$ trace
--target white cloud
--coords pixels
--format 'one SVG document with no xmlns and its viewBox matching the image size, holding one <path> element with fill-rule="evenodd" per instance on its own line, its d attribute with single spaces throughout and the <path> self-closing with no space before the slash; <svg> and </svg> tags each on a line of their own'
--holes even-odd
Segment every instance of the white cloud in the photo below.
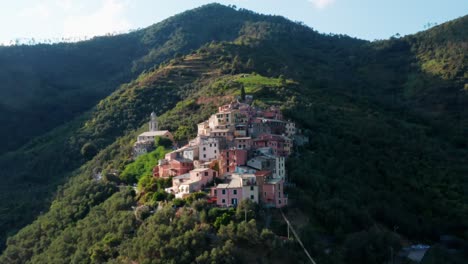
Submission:
<svg viewBox="0 0 468 264">
<path fill-rule="evenodd" d="M 336 1 L 334 0 L 308 0 L 318 9 L 323 9 L 331 5 Z"/>
<path fill-rule="evenodd" d="M 124 14 L 128 4 L 128 1 L 110 0 L 102 0 L 102 3 L 98 10 L 92 13 L 85 15 L 80 15 L 70 16 L 65 19 L 64 26 L 64 37 L 79 36 L 85 36 L 90 37 L 92 36 L 103 35 L 107 33 L 123 31 L 127 30 L 131 27 L 131 23 L 127 19 Z"/>
<path fill-rule="evenodd" d="M 71 10 L 74 5 L 73 0 L 55 0 L 55 4 L 62 9 L 66 11 Z"/>
<path fill-rule="evenodd" d="M 50 9 L 46 4 L 42 3 L 38 3 L 37 5 L 31 6 L 24 9 L 19 12 L 19 16 L 24 18 L 31 19 L 45 19 L 49 18 L 51 14 L 51 10 Z"/>
</svg>

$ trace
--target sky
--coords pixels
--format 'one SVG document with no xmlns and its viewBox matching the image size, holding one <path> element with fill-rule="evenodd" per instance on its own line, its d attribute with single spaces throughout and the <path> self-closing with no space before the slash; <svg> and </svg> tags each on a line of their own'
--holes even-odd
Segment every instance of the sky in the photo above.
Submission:
<svg viewBox="0 0 468 264">
<path fill-rule="evenodd" d="M 282 15 L 294 21 L 300 21 L 320 32 L 327 33 L 346 34 L 353 37 L 370 40 L 389 38 L 397 33 L 401 35 L 411 34 L 425 29 L 426 25 L 435 23 L 439 24 L 468 14 L 468 0 L 233 0 L 229 1 L 221 0 L 206 1 L 202 0 L 17 0 L 13 1 L 5 0 L 0 0 L 0 43 L 8 45 L 12 40 L 26 38 L 36 40 L 70 38 L 74 39 L 95 36 L 115 32 L 126 32 L 132 29 L 143 28 L 176 14 L 205 4 L 216 2 L 227 5 L 235 5 L 239 8 L 246 8 L 260 13 Z"/>
</svg>

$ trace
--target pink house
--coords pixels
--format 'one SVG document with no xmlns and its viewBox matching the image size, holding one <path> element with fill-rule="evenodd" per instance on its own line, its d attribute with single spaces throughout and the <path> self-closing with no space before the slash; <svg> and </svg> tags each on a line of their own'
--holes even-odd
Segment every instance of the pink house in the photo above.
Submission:
<svg viewBox="0 0 468 264">
<path fill-rule="evenodd" d="M 246 165 L 247 159 L 247 150 L 241 149 L 229 149 L 227 150 L 222 150 L 219 159 L 219 164 L 220 174 L 222 175 L 226 173 L 231 173 L 235 171 L 236 166 L 241 166 Z"/>
<path fill-rule="evenodd" d="M 187 195 L 194 192 L 200 191 L 205 188 L 208 184 L 212 183 L 214 178 L 217 177 L 217 172 L 209 168 L 200 168 L 192 170 L 188 173 L 177 176 L 172 179 L 172 187 L 166 189 L 167 192 L 172 193 L 178 198 L 182 198 Z"/>
<path fill-rule="evenodd" d="M 262 170 L 264 171 L 259 171 L 255 173 L 257 184 L 259 187 L 259 200 L 266 206 L 280 208 L 286 206 L 288 201 L 287 197 L 284 193 L 284 180 L 280 178 L 272 178 L 272 171 Z"/>
<path fill-rule="evenodd" d="M 288 201 L 287 197 L 284 194 L 284 180 L 277 178 L 267 178 L 263 184 L 262 188 L 262 192 L 264 192 L 260 194 L 260 200 L 267 206 L 279 208 L 286 206 Z"/>
<path fill-rule="evenodd" d="M 177 158 L 169 160 L 166 159 L 160 160 L 158 166 L 156 166 L 153 170 L 153 176 L 157 178 L 160 177 L 165 177 L 178 176 L 187 173 L 193 169 L 194 168 L 193 161 L 188 159 L 182 158 Z"/>
<path fill-rule="evenodd" d="M 226 207 L 235 206 L 241 201 L 245 199 L 249 199 L 253 201 L 258 203 L 258 187 L 256 183 L 256 179 L 255 175 L 251 174 L 247 175 L 242 175 L 234 174 L 228 179 L 227 183 L 220 184 L 215 187 L 211 188 L 211 197 L 214 197 L 218 206 Z"/>
<path fill-rule="evenodd" d="M 236 178 L 237 179 L 231 179 L 228 183 L 222 184 L 218 184 L 216 187 L 212 188 L 212 195 L 217 198 L 216 201 L 218 206 L 234 206 L 238 204 L 242 199 L 242 185 L 240 179 Z"/>
<path fill-rule="evenodd" d="M 218 175 L 218 174 L 215 170 L 208 168 L 199 168 L 192 170 L 189 172 L 190 176 L 190 180 L 199 182 L 201 188 L 205 187 L 207 185 L 213 181 Z"/>
</svg>

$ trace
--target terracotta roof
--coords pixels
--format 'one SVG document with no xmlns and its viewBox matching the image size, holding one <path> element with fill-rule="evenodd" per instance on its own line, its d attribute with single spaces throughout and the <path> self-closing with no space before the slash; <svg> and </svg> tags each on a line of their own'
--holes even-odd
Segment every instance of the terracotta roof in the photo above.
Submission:
<svg viewBox="0 0 468 264">
<path fill-rule="evenodd" d="M 271 171 L 267 170 L 260 170 L 262 171 L 257 171 L 255 174 L 255 176 L 267 176 L 271 174 Z"/>
</svg>

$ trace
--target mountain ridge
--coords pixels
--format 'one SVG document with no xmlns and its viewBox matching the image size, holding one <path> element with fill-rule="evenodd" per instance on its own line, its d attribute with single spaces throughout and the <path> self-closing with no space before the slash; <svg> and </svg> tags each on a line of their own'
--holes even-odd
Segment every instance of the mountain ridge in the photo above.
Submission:
<svg viewBox="0 0 468 264">
<path fill-rule="evenodd" d="M 2 175 L 18 174 L 28 182 L 40 181 L 48 175 L 57 180 L 49 191 L 65 180 L 61 177 L 85 162 L 78 152 L 83 144 L 90 142 L 105 151 L 84 168 L 88 171 L 75 172 L 86 184 L 92 164 L 120 170 L 127 162 L 128 149 L 135 131 L 146 121 L 147 113 L 158 107 L 158 113 L 174 113 L 162 124 L 176 131 L 181 139 L 195 131 L 189 113 L 205 116 L 211 107 L 199 105 L 194 95 L 227 96 L 236 94 L 236 85 L 242 80 L 241 76 L 252 74 L 255 86 L 255 96 L 269 102 L 282 103 L 287 114 L 318 136 L 317 140 L 302 152 L 303 159 L 292 159 L 288 166 L 296 166 L 307 159 L 317 166 L 305 169 L 315 175 L 310 179 L 303 177 L 300 171 L 292 171 L 292 179 L 305 188 L 295 190 L 298 196 L 304 193 L 304 199 L 298 198 L 301 204 L 317 209 L 322 218 L 335 223 L 347 232 L 355 231 L 356 227 L 328 213 L 329 208 L 345 208 L 344 213 L 364 226 L 368 226 L 366 212 L 383 224 L 390 226 L 393 221 L 388 212 L 363 197 L 349 194 L 342 183 L 334 182 L 333 176 L 359 191 L 355 181 L 343 176 L 350 169 L 355 170 L 352 175 L 365 174 L 369 186 L 377 187 L 381 193 L 374 193 L 366 189 L 367 197 L 375 197 L 393 205 L 395 212 L 405 215 L 409 222 L 419 222 L 408 209 L 397 205 L 398 200 L 387 196 L 374 174 L 387 184 L 395 180 L 405 188 L 391 187 L 396 195 L 403 195 L 402 190 L 417 192 L 414 197 L 406 196 L 411 203 L 411 209 L 418 211 L 419 200 L 426 193 L 433 198 L 445 200 L 437 192 L 447 192 L 447 187 L 434 187 L 447 183 L 450 197 L 458 199 L 463 196 L 463 173 L 467 168 L 462 166 L 466 152 L 462 143 L 449 132 L 443 131 L 445 127 L 433 122 L 432 113 L 427 120 L 411 109 L 399 107 L 412 101 L 401 99 L 401 88 L 407 80 L 394 78 L 402 71 L 393 66 L 408 60 L 399 58 L 408 48 L 405 38 L 388 41 L 381 51 L 368 55 L 375 65 L 382 62 L 381 57 L 392 55 L 394 60 L 380 67 L 382 78 L 368 81 L 367 73 L 372 69 L 356 59 L 364 53 L 362 45 L 381 45 L 377 43 L 351 41 L 354 48 L 347 48 L 350 38 L 339 36 L 324 36 L 313 32 L 305 36 L 294 31 L 288 36 L 289 28 L 308 31 L 301 25 L 261 22 L 244 25 L 241 35 L 230 42 L 213 42 L 157 66 L 153 65 L 133 80 L 125 84 L 70 126 L 64 124 L 65 133 L 56 132 L 61 138 L 51 145 L 54 135 L 40 139 L 33 145 L 24 148 L 11 157 L 1 156 Z M 401 224 L 404 233 L 416 237 L 427 237 L 432 223 L 412 231 L 411 224 Z M 290 78 L 299 85 L 294 86 L 286 85 L 282 88 L 267 86 L 254 72 L 266 78 L 277 78 L 280 83 Z M 456 222 L 467 208 L 447 210 L 453 219 L 446 230 L 457 230 L 457 224 L 466 229 L 466 224 Z M 439 122 L 453 123 L 451 113 L 458 113 L 456 109 L 438 111 Z M 9 171 L 8 166 L 15 166 L 14 160 L 24 157 L 25 152 L 32 156 L 18 171 Z M 399 178 L 393 179 L 392 173 L 405 177 L 414 173 L 425 178 L 422 185 L 415 182 L 413 176 L 406 182 Z M 355 213 L 354 198 L 370 205 L 361 213 Z M 389 161 L 376 159 L 369 164 L 362 163 L 372 157 L 369 153 L 375 156 L 396 159 L 396 165 L 390 165 Z M 364 156 L 354 159 L 340 155 L 339 144 L 344 148 L 343 153 L 351 154 L 356 151 Z M 465 113 L 460 112 L 457 134 L 463 135 Z M 51 170 L 47 161 L 60 159 L 65 166 Z M 408 69 L 424 82 L 426 77 L 404 63 L 403 71 Z M 317 183 L 327 187 L 319 194 L 311 195 L 312 190 L 319 191 Z M 429 147 L 421 142 L 407 139 L 420 137 L 429 142 Z M 443 206 L 435 205 L 426 210 L 441 212 Z M 411 160 L 406 162 L 394 154 L 403 149 L 402 156 Z M 217 70 L 215 74 L 203 75 L 213 67 Z M 11 254 L 13 243 L 9 242 L 6 254 Z M 344 197 L 351 198 L 349 207 L 343 203 Z M 438 225 L 446 226 L 443 219 L 435 219 Z M 22 232 L 15 240 L 25 239 L 26 232 Z M 390 79 L 388 87 L 378 84 Z M 438 173 L 449 175 L 445 182 Z M 330 199 L 336 191 L 340 199 Z M 304 231 L 309 233 L 312 226 L 306 225 Z M 462 183 L 459 187 L 452 186 L 454 182 Z M 460 87 L 457 81 L 450 87 Z M 391 139 L 398 143 L 392 148 Z M 295 48 L 284 47 L 284 42 Z M 431 176 L 424 176 L 418 169 Z M 457 103 L 463 107 L 464 100 Z M 53 150 L 44 155 L 51 146 Z M 300 45 L 305 40 L 307 47 Z M 380 90 L 368 88 L 377 86 Z M 178 114 L 184 118 L 178 121 Z M 430 173 L 432 167 L 437 173 Z M 422 109 L 428 109 L 427 103 Z M 77 220 L 72 218 L 70 224 Z M 34 157 L 41 156 L 43 160 Z"/>
</svg>

